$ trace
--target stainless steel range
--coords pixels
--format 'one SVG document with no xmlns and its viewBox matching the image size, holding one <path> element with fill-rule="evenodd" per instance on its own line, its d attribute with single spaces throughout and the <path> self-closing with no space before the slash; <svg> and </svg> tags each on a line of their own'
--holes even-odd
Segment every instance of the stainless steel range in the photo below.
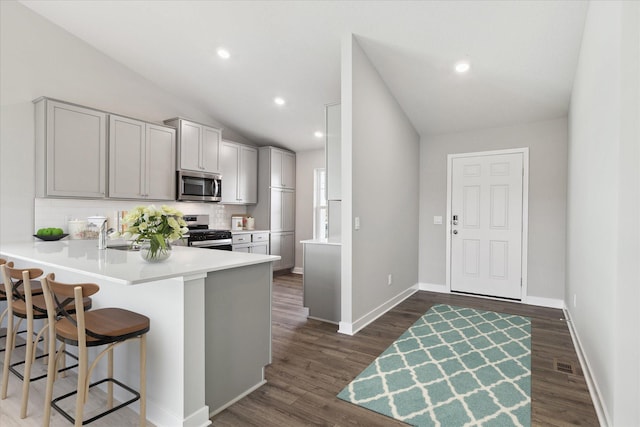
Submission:
<svg viewBox="0 0 640 427">
<path fill-rule="evenodd" d="M 232 233 L 228 230 L 223 230 L 209 229 L 209 215 L 184 215 L 183 217 L 189 229 L 188 237 L 187 241 L 189 246 L 210 249 L 214 249 L 232 251 Z"/>
</svg>

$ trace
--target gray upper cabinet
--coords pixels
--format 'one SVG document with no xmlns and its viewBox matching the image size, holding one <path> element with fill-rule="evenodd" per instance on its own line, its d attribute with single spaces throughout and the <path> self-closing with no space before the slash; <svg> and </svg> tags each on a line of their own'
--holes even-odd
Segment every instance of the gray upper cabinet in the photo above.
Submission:
<svg viewBox="0 0 640 427">
<path fill-rule="evenodd" d="M 36 153 L 36 195 L 40 197 L 51 196 L 101 198 L 106 197 L 106 182 L 107 148 L 106 139 L 107 113 L 96 110 L 45 98 L 35 99 Z"/>
<path fill-rule="evenodd" d="M 176 168 L 179 170 L 188 170 L 200 172 L 216 173 L 220 172 L 219 156 L 220 150 L 221 132 L 219 129 L 199 124 L 194 122 L 179 118 L 175 118 L 164 121 L 164 123 L 177 129 L 177 163 Z"/>
<path fill-rule="evenodd" d="M 257 203 L 257 186 L 258 150 L 253 147 L 229 141 L 222 141 L 220 152 L 220 167 L 222 175 L 222 203 L 233 204 L 253 204 Z"/>
<path fill-rule="evenodd" d="M 275 148 L 270 148 L 270 170 L 271 174 L 270 187 L 295 189 L 295 156 L 293 153 L 283 150 Z"/>
<path fill-rule="evenodd" d="M 175 129 L 115 115 L 109 115 L 109 198 L 171 200 L 175 200 L 175 175 L 174 171 L 176 147 L 175 138 Z"/>
<path fill-rule="evenodd" d="M 327 195 L 327 200 L 341 200 L 341 108 L 340 104 L 325 106 L 325 121 L 326 149 L 326 163 Z"/>
</svg>

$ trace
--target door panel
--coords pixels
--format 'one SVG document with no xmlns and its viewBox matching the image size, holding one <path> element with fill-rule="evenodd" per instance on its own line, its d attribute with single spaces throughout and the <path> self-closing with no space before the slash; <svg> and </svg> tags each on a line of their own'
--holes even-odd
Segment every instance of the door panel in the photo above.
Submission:
<svg viewBox="0 0 640 427">
<path fill-rule="evenodd" d="M 450 256 L 451 290 L 470 293 L 517 299 L 521 299 L 522 245 L 522 222 L 523 156 L 521 152 L 508 154 L 482 155 L 470 157 L 457 157 L 452 160 L 451 211 L 451 252 Z"/>
</svg>

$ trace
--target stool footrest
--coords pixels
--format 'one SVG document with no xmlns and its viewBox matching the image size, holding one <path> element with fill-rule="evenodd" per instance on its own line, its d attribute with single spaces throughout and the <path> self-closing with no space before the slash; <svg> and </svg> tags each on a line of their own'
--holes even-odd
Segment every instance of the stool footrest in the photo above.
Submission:
<svg viewBox="0 0 640 427">
<path fill-rule="evenodd" d="M 16 345 L 14 345 L 14 348 L 19 348 L 24 347 L 26 346 L 26 342 Z M 27 331 L 28 330 L 24 330 L 16 332 L 16 336 L 18 334 L 26 333 Z M 6 338 L 6 332 L 5 335 L 0 335 L 0 338 Z M 37 341 L 40 342 L 41 342 L 45 339 L 42 337 Z M 2 352 L 6 350 L 4 347 L 0 349 L 0 352 Z"/>
<path fill-rule="evenodd" d="M 86 425 L 122 408 L 131 404 L 140 399 L 140 394 L 135 390 L 115 379 L 111 378 L 106 378 L 89 385 L 89 389 L 104 382 L 112 382 L 131 393 L 134 397 L 127 401 L 98 414 L 87 420 L 82 422 L 82 425 Z M 78 393 L 79 391 L 75 390 L 52 400 L 51 405 L 57 411 L 64 417 L 73 424 L 75 424 L 75 419 L 56 404 L 57 402 L 67 398 Z"/>
<path fill-rule="evenodd" d="M 9 370 L 15 375 L 22 381 L 24 381 L 24 375 L 15 369 L 15 366 L 24 365 L 26 362 L 24 359 L 23 361 L 17 362 L 9 365 Z M 78 367 L 79 365 L 77 362 L 76 364 L 59 369 L 58 372 L 59 373 Z M 45 374 L 35 377 L 30 378 L 30 382 L 35 381 L 48 377 L 47 376 L 46 372 Z M 65 350 L 65 354 L 73 358 L 77 361 L 78 357 L 74 354 L 70 353 Z M 49 356 L 48 352 L 47 354 L 43 354 L 39 356 L 36 356 L 36 360 Z"/>
</svg>

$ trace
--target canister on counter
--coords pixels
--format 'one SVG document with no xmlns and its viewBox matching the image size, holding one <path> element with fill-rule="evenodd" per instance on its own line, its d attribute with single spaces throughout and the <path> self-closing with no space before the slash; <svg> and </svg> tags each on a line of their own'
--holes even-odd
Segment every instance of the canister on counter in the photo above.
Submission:
<svg viewBox="0 0 640 427">
<path fill-rule="evenodd" d="M 68 227 L 69 239 L 85 239 L 85 232 L 87 228 L 87 221 L 85 220 L 74 219 L 68 221 L 67 226 Z"/>
</svg>

